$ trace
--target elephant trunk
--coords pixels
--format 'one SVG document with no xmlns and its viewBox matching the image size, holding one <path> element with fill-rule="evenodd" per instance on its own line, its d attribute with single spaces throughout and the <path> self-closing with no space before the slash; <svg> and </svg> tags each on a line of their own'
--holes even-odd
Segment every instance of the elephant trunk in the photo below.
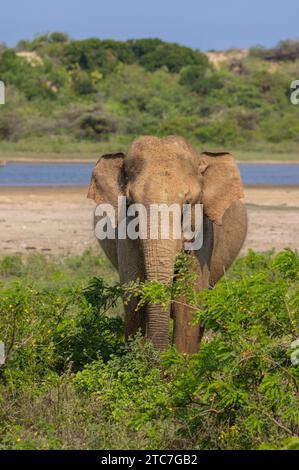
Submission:
<svg viewBox="0 0 299 470">
<path fill-rule="evenodd" d="M 148 239 L 143 241 L 144 256 L 146 279 L 148 282 L 155 280 L 159 281 L 166 285 L 171 284 L 174 271 L 175 259 L 178 248 L 178 240 L 152 240 Z M 169 341 L 169 326 L 170 308 L 164 308 L 159 304 L 148 304 L 146 308 L 146 336 L 153 344 L 155 349 L 162 351 L 167 349 Z"/>
</svg>

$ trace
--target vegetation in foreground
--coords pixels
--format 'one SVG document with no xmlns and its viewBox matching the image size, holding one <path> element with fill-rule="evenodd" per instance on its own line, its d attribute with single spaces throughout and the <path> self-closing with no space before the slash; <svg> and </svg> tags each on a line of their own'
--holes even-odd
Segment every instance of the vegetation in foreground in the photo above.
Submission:
<svg viewBox="0 0 299 470">
<path fill-rule="evenodd" d="M 66 34 L 54 32 L 36 37 L 33 41 L 21 40 L 14 49 L 0 45 L 0 79 L 6 83 L 6 104 L 0 108 L 0 152 L 8 155 L 22 152 L 45 153 L 93 154 L 114 148 L 123 149 L 139 134 L 154 134 L 158 135 L 179 134 L 191 140 L 197 147 L 211 149 L 227 146 L 244 151 L 239 158 L 248 153 L 249 144 L 253 152 L 262 152 L 258 158 L 275 158 L 275 151 L 280 159 L 298 159 L 297 149 L 299 128 L 297 107 L 290 103 L 290 83 L 298 78 L 299 60 L 299 41 L 283 41 L 274 49 L 253 48 L 244 54 L 228 52 L 226 61 L 213 65 L 205 54 L 200 51 L 154 39 L 145 39 L 125 41 L 102 40 L 94 38 L 79 41 L 71 40 Z"/>
<path fill-rule="evenodd" d="M 127 291 L 140 296 L 140 300 L 167 303 L 183 297 L 194 307 L 195 317 L 206 329 L 200 353 L 189 357 L 178 353 L 172 348 L 160 356 L 148 344 L 143 347 L 139 336 L 128 344 L 124 343 L 120 286 L 115 281 L 113 271 L 102 259 L 87 252 L 82 256 L 57 261 L 40 255 L 33 255 L 23 259 L 17 255 L 1 258 L 0 337 L 6 345 L 6 360 L 0 371 L 0 448 L 5 449 L 166 449 L 254 449 L 299 448 L 299 347 L 298 343 L 299 299 L 299 255 L 289 249 L 277 254 L 248 252 L 247 257 L 239 258 L 227 276 L 212 290 L 199 293 L 192 292 L 185 269 L 189 258 L 178 258 L 176 282 L 171 290 L 157 283 L 127 286 Z"/>
</svg>

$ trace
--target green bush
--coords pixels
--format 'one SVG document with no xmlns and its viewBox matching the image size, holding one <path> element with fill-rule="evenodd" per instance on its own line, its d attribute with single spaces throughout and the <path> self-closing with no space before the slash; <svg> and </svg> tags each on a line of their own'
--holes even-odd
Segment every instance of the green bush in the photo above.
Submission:
<svg viewBox="0 0 299 470">
<path fill-rule="evenodd" d="M 22 271 L 23 265 L 21 257 L 18 255 L 6 255 L 8 256 L 4 256 L 1 260 L 0 267 L 0 275 L 4 276 L 13 275 L 18 276 Z"/>
<path fill-rule="evenodd" d="M 297 449 L 299 444 L 298 381 L 299 293 L 298 285 L 299 257 L 295 251 L 285 250 L 277 254 L 249 252 L 247 256 L 237 260 L 227 276 L 212 289 L 197 293 L 192 288 L 193 274 L 188 273 L 193 261 L 187 255 L 177 258 L 175 284 L 170 289 L 157 282 L 126 286 L 126 292 L 139 296 L 141 304 L 148 301 L 169 304 L 184 296 L 195 312 L 194 321 L 200 323 L 205 332 L 199 353 L 189 356 L 177 353 L 173 347 L 161 355 L 154 351 L 150 343 L 144 345 L 139 335 L 126 345 L 123 340 L 123 322 L 114 312 L 119 308 L 120 286 L 107 284 L 102 278 L 96 277 L 82 290 L 80 278 L 72 275 L 71 287 L 64 284 L 70 273 L 90 271 L 99 265 L 90 253 L 60 263 L 39 257 L 37 263 L 44 263 L 47 285 L 33 274 L 38 259 L 33 258 L 30 264 L 18 257 L 5 257 L 1 262 L 3 280 L 9 283 L 0 294 L 0 337 L 5 340 L 7 360 L 0 370 L 0 448 L 27 449 L 115 448 L 130 449 Z M 35 287 L 28 285 L 28 275 L 31 282 L 35 279 Z"/>
<path fill-rule="evenodd" d="M 201 143 L 212 142 L 223 145 L 226 145 L 238 142 L 238 143 L 242 143 L 244 140 L 240 133 L 237 122 L 232 119 L 219 120 L 221 119 L 208 123 L 203 124 L 195 129 L 194 133 L 196 137 Z"/>
<path fill-rule="evenodd" d="M 0 113 L 0 140 L 11 140 L 13 141 L 17 139 L 22 135 L 23 127 L 23 120 L 21 116 L 16 112 L 8 110 L 7 112 L 6 110 Z"/>
<path fill-rule="evenodd" d="M 17 56 L 14 50 L 10 49 L 6 49 L 2 54 L 0 58 L 0 71 L 1 79 L 10 86 L 12 85 L 24 93 L 28 100 L 38 99 L 39 100 L 55 98 L 56 90 L 55 83 L 52 83 L 51 69 L 53 70 L 53 63 L 51 68 L 46 62 L 44 64 L 33 66 L 23 58 Z"/>
<path fill-rule="evenodd" d="M 162 67 L 166 67 L 170 73 L 175 73 L 180 71 L 184 66 L 191 65 L 196 65 L 202 68 L 202 64 L 207 61 L 206 56 L 202 53 L 198 51 L 193 51 L 192 49 L 175 44 L 161 43 L 154 48 L 143 55 L 140 59 L 140 64 L 150 71 L 154 71 Z"/>
<path fill-rule="evenodd" d="M 116 122 L 110 117 L 103 115 L 103 113 L 93 111 L 95 112 L 87 112 L 82 115 L 78 119 L 76 123 L 77 129 L 76 133 L 79 137 L 88 139 L 101 140 L 107 140 L 109 135 L 116 132 Z"/>
<path fill-rule="evenodd" d="M 82 70 L 75 70 L 72 74 L 72 81 L 74 90 L 76 94 L 82 95 L 91 94 L 94 90 L 91 76 L 86 72 Z"/>
<path fill-rule="evenodd" d="M 181 74 L 180 83 L 186 86 L 190 91 L 198 93 L 198 94 L 207 95 L 214 89 L 220 88 L 223 86 L 221 81 L 219 77 L 212 71 L 210 65 L 206 56 L 204 56 L 201 64 L 187 66 L 182 69 Z"/>
</svg>

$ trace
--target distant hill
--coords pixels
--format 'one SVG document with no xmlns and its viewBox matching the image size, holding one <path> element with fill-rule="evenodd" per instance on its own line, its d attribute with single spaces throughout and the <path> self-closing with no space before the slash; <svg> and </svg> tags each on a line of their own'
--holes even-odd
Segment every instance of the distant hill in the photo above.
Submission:
<svg viewBox="0 0 299 470">
<path fill-rule="evenodd" d="M 299 134 L 298 108 L 290 103 L 290 83 L 299 77 L 299 41 L 293 40 L 280 42 L 276 48 L 266 49 L 260 47 L 222 51 L 211 51 L 206 53 L 176 44 L 164 42 L 159 39 L 143 39 L 124 41 L 102 40 L 95 38 L 84 40 L 71 40 L 66 33 L 56 32 L 36 37 L 33 41 L 21 40 L 15 49 L 0 46 L 0 79 L 6 83 L 6 104 L 0 107 L 0 140 L 16 142 L 32 140 L 36 142 L 55 141 L 57 145 L 75 141 L 128 142 L 136 135 L 153 133 L 160 135 L 178 133 L 198 144 L 211 143 L 219 146 L 234 145 L 250 142 L 297 142 Z"/>
</svg>

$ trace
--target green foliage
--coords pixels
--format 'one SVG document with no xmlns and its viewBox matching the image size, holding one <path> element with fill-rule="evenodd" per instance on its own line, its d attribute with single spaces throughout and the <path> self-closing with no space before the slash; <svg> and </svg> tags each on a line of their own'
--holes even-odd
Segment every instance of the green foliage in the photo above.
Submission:
<svg viewBox="0 0 299 470">
<path fill-rule="evenodd" d="M 299 53 L 299 40 L 285 40 L 279 42 L 276 48 L 267 49 L 262 47 L 256 47 L 250 49 L 250 54 L 254 57 L 261 58 L 270 61 L 293 61 L 298 59 Z"/>
<path fill-rule="evenodd" d="M 241 143 L 244 141 L 241 136 L 239 128 L 237 122 L 231 119 L 226 119 L 222 120 L 217 120 L 210 123 L 206 123 L 196 128 L 195 133 L 199 140 L 204 143 L 213 142 L 224 145 L 228 144 L 237 143 Z"/>
<path fill-rule="evenodd" d="M 281 273 L 286 279 L 290 279 L 295 281 L 299 279 L 299 258 L 296 252 L 290 250 L 286 250 L 278 254 L 272 261 L 271 266 L 272 270 Z"/>
<path fill-rule="evenodd" d="M 22 57 L 18 57 L 12 49 L 6 49 L 2 54 L 0 58 L 0 72 L 1 78 L 8 86 L 13 85 L 18 89 L 23 92 L 28 100 L 39 99 L 50 99 L 56 97 L 56 83 L 53 79 L 56 75 L 54 68 L 54 64 L 45 61 L 44 65 L 39 65 L 33 66 Z"/>
<path fill-rule="evenodd" d="M 15 112 L 10 110 L 6 111 L 0 114 L 0 139 L 10 140 L 13 141 L 18 138 L 22 131 L 22 116 Z"/>
<path fill-rule="evenodd" d="M 90 75 L 86 72 L 83 70 L 74 70 L 72 74 L 72 80 L 73 86 L 75 93 L 76 93 L 80 95 L 86 95 L 90 94 L 94 91 L 93 86 L 91 75 Z"/>
<path fill-rule="evenodd" d="M 21 271 L 23 266 L 22 263 L 20 256 L 16 255 L 8 255 L 6 256 L 5 256 L 1 259 L 0 270 L 1 275 L 7 276 L 10 275 L 18 275 Z"/>
<path fill-rule="evenodd" d="M 91 360 L 101 357 L 106 361 L 112 353 L 118 350 L 122 342 L 123 325 L 121 318 L 110 318 L 103 314 L 99 304 L 96 309 L 80 297 L 80 290 L 62 289 L 58 292 L 45 289 L 38 291 L 31 287 L 26 287 L 17 282 L 13 287 L 2 291 L 0 307 L 1 322 L 0 335 L 5 344 L 6 354 L 6 366 L 3 371 L 5 379 L 9 381 L 13 377 L 18 381 L 30 381 L 35 374 L 43 375 L 44 371 L 49 368 L 60 372 L 66 368 L 78 369 Z"/>
<path fill-rule="evenodd" d="M 202 53 L 198 51 L 193 51 L 192 49 L 175 44 L 169 44 L 160 42 L 161 43 L 151 50 L 146 53 L 141 57 L 140 64 L 144 66 L 147 70 L 152 71 L 156 70 L 162 67 L 166 67 L 170 73 L 175 73 L 180 71 L 184 66 L 193 65 L 197 65 L 201 68 L 203 63 L 207 62 L 206 56 Z"/>
<path fill-rule="evenodd" d="M 68 34 L 61 32 L 53 32 L 49 34 L 49 38 L 48 40 L 49 42 L 58 43 L 64 43 L 69 41 L 69 37 Z"/>
<path fill-rule="evenodd" d="M 143 350 L 139 337 L 122 350 L 122 356 L 113 356 L 106 366 L 102 361 L 93 362 L 76 375 L 75 384 L 82 391 L 89 394 L 95 394 L 100 403 L 105 406 L 107 418 L 125 422 L 128 428 L 137 431 L 141 429 L 151 421 L 158 418 L 164 411 L 168 401 L 167 386 L 161 379 L 161 362 L 158 355 L 148 343 Z"/>
<path fill-rule="evenodd" d="M 202 62 L 195 65 L 191 65 L 187 66 L 182 69 L 181 74 L 180 83 L 185 86 L 193 92 L 204 95 L 208 95 L 212 90 L 222 87 L 222 83 L 218 76 L 212 71 L 207 57 L 203 55 Z"/>
<path fill-rule="evenodd" d="M 176 262 L 174 284 L 170 289 L 157 282 L 127 285 L 126 292 L 140 297 L 141 303 L 148 301 L 169 304 L 183 297 L 195 311 L 194 322 L 200 322 L 205 332 L 199 353 L 189 356 L 177 353 L 173 347 L 161 355 L 154 351 L 150 343 L 144 344 L 139 335 L 126 345 L 123 340 L 123 324 L 121 318 L 115 315 L 122 290 L 119 284 L 109 285 L 99 276 L 107 272 L 107 267 L 89 252 L 60 262 L 37 255 L 26 260 L 16 256 L 6 256 L 1 261 L 2 287 L 0 301 L 0 337 L 6 344 L 6 361 L 0 372 L 0 448 L 29 449 L 114 448 L 131 449 L 178 449 L 298 449 L 299 419 L 298 409 L 299 365 L 290 359 L 299 338 L 299 291 L 298 287 L 299 257 L 295 251 L 285 250 L 277 254 L 249 252 L 247 256 L 237 259 L 229 273 L 211 290 L 197 292 L 192 288 L 196 277 L 192 270 L 192 256 L 179 255 Z M 90 272 L 97 276 L 88 282 Z"/>
<path fill-rule="evenodd" d="M 9 139 L 11 147 L 18 149 L 18 145 L 43 150 L 51 145 L 54 151 L 62 151 L 64 147 L 86 142 L 108 142 L 116 146 L 125 145 L 139 134 L 151 134 L 164 135 L 177 133 L 191 140 L 197 145 L 244 145 L 255 142 L 283 143 L 289 141 L 295 145 L 299 131 L 296 106 L 290 106 L 290 76 L 295 76 L 298 65 L 298 41 L 284 41 L 272 50 L 255 49 L 242 59 L 229 58 L 216 70 L 203 52 L 156 39 L 143 39 L 124 41 L 102 40 L 95 38 L 73 41 L 64 33 L 54 32 L 38 36 L 32 41 L 20 41 L 15 49 L 2 47 L 0 55 L 0 77 L 7 85 L 7 104 L 0 109 L 0 137 L 2 149 Z M 271 60 L 278 60 L 273 68 L 268 66 Z M 27 58 L 17 54 L 28 53 Z"/>
<path fill-rule="evenodd" d="M 77 129 L 77 135 L 82 138 L 86 138 L 98 140 L 106 140 L 110 134 L 116 132 L 116 124 L 111 117 L 103 115 L 103 113 L 95 111 L 93 112 L 86 112 L 80 116 L 76 123 Z"/>
</svg>

